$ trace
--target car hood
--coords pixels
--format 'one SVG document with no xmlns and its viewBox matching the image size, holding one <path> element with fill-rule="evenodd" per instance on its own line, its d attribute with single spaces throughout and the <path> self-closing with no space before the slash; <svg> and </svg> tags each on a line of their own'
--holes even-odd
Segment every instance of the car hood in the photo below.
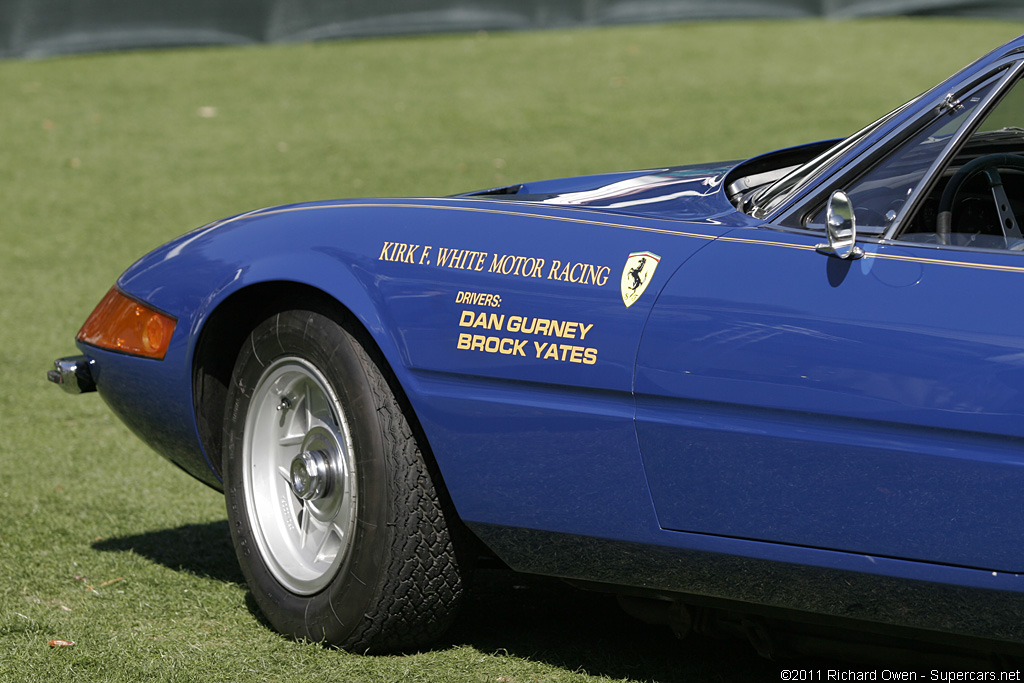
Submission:
<svg viewBox="0 0 1024 683">
<path fill-rule="evenodd" d="M 677 219 L 694 220 L 711 218 L 736 210 L 724 193 L 724 181 L 727 173 L 736 166 L 735 162 L 718 163 L 576 177 L 527 183 L 491 189 L 458 196 L 591 208 L 628 214 Z"/>
</svg>

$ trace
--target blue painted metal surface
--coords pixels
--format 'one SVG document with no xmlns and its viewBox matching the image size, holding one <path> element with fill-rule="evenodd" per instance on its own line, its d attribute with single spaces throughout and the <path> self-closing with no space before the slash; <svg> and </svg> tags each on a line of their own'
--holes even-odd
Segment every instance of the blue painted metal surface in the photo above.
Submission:
<svg viewBox="0 0 1024 683">
<path fill-rule="evenodd" d="M 448 198 L 321 202 L 264 209 L 205 226 L 158 249 L 129 268 L 117 283 L 125 292 L 179 319 L 164 361 L 129 357 L 79 344 L 94 363 L 96 384 L 111 408 L 145 441 L 195 476 L 217 487 L 218 457 L 197 421 L 196 343 L 222 305 L 255 286 L 302 284 L 340 303 L 367 329 L 406 394 L 460 516 L 511 565 L 527 570 L 849 616 L 856 611 L 857 589 L 836 602 L 755 593 L 751 580 L 768 566 L 873 578 L 883 583 L 980 591 L 993 600 L 1024 600 L 1024 360 L 1024 323 L 1014 296 L 1024 280 L 1024 254 L 1011 235 L 966 231 L 994 211 L 986 188 L 958 204 L 950 235 L 934 227 L 935 194 L 971 149 L 969 137 L 1017 81 L 1024 37 L 991 54 L 830 153 L 804 180 L 760 206 L 761 193 L 826 147 L 796 148 L 738 163 L 659 169 L 531 183 Z M 849 187 L 855 204 L 892 192 L 890 215 L 872 209 L 870 219 L 888 222 L 860 241 L 864 258 L 847 260 L 819 253 L 827 236 L 815 221 L 831 191 Z M 923 129 L 932 145 L 910 188 L 871 175 Z M 943 612 L 932 620 L 906 617 L 902 623 L 1024 643 L 1020 625 L 985 626 Z M 681 560 L 721 567 L 734 557 L 755 568 L 720 582 L 673 564 Z M 552 551 L 538 558 L 537 539 L 556 540 L 591 556 Z M 1020 179 L 1006 173 L 1012 208 L 1024 210 Z M 1024 140 L 1005 127 L 1010 153 L 1024 152 Z M 856 618 L 901 622 L 882 608 Z M 616 567 L 601 568 L 601 553 L 617 554 Z M 982 93 L 965 105 L 947 94 Z M 937 133 L 948 114 L 954 131 Z M 645 566 L 644 547 L 658 563 Z"/>
<path fill-rule="evenodd" d="M 1024 486 L 1024 364 L 1024 320 L 1007 315 L 1005 295 L 1021 278 L 1017 254 L 951 255 L 926 262 L 915 259 L 915 249 L 900 245 L 872 246 L 864 259 L 847 263 L 817 255 L 811 235 L 775 235 L 770 243 L 741 230 L 703 250 L 665 286 L 647 329 L 637 365 L 638 433 L 661 522 L 666 528 L 1015 572 L 1024 571 L 1024 501 L 1017 494 Z M 1009 271 L 966 268 L 965 263 L 1015 268 Z"/>
</svg>

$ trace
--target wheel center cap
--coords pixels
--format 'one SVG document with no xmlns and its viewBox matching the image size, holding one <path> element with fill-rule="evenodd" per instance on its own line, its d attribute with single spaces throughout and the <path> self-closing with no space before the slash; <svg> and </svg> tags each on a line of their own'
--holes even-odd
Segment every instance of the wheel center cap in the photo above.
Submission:
<svg viewBox="0 0 1024 683">
<path fill-rule="evenodd" d="M 294 495 L 305 501 L 315 501 L 330 497 L 334 498 L 345 489 L 344 479 L 346 472 L 341 456 L 342 446 L 336 434 L 323 426 L 315 426 L 308 431 L 303 440 L 300 453 L 292 459 L 289 472 L 290 484 Z"/>
<path fill-rule="evenodd" d="M 290 476 L 292 489 L 296 496 L 303 500 L 314 500 L 327 494 L 330 483 L 330 467 L 327 455 L 324 451 L 304 451 L 293 459 L 290 468 Z"/>
</svg>

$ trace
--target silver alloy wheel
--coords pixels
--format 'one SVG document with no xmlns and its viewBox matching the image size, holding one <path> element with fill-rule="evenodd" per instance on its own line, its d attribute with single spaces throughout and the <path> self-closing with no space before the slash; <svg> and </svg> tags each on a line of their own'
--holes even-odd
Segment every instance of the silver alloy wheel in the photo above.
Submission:
<svg viewBox="0 0 1024 683">
<path fill-rule="evenodd" d="M 345 563 L 355 527 L 358 495 L 353 450 L 345 413 L 334 391 L 318 368 L 302 358 L 291 356 L 275 360 L 263 372 L 255 388 L 245 422 L 242 455 L 242 472 L 248 515 L 261 556 L 276 579 L 291 592 L 308 596 L 325 588 Z"/>
</svg>

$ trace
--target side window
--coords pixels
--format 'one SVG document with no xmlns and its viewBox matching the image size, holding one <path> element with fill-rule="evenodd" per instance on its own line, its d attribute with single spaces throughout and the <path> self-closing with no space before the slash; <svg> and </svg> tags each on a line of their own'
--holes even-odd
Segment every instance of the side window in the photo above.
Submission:
<svg viewBox="0 0 1024 683">
<path fill-rule="evenodd" d="M 1018 216 L 1024 218 L 1024 82 L 1018 80 L 990 111 L 957 151 L 917 210 L 916 214 L 897 239 L 908 241 L 971 248 L 1024 250 L 1024 241 Z"/>
<path fill-rule="evenodd" d="M 934 114 L 932 118 L 922 121 L 916 132 L 862 175 L 848 185 L 846 191 L 854 203 L 857 231 L 880 234 L 890 225 L 912 192 L 922 180 L 928 170 L 939 157 L 991 88 L 991 84 L 973 92 L 957 106 Z M 808 223 L 808 227 L 824 226 L 824 207 Z"/>
</svg>

